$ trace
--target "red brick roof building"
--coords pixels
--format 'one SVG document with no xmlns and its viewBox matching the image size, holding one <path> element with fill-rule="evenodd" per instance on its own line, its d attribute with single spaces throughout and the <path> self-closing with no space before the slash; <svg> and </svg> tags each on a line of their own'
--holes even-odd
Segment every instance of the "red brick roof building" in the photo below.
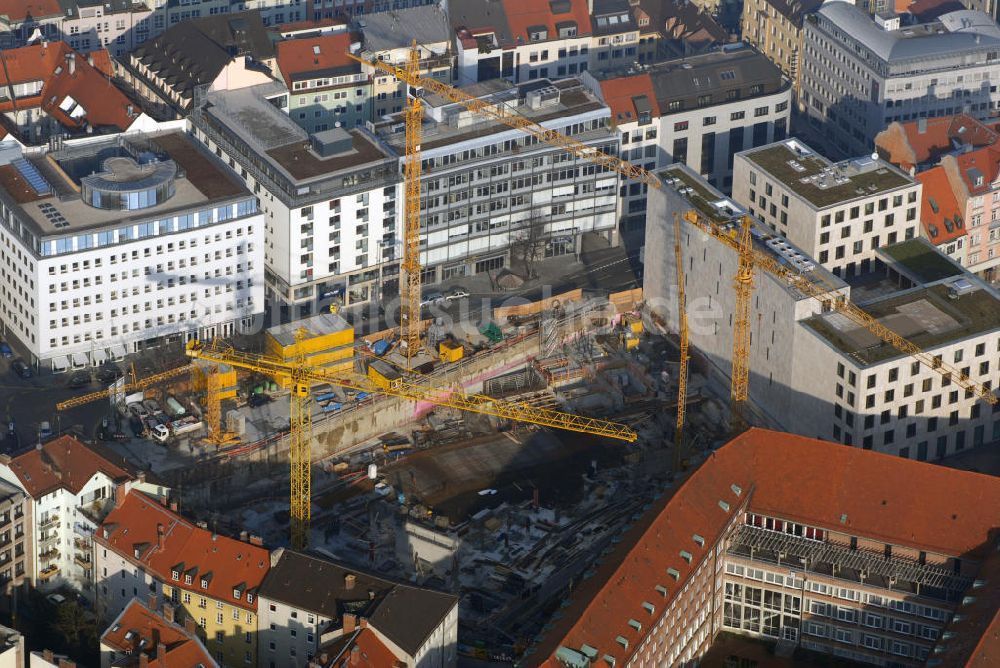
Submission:
<svg viewBox="0 0 1000 668">
<path fill-rule="evenodd" d="M 9 130 L 14 130 L 27 144 L 44 142 L 51 134 L 98 133 L 102 131 L 125 131 L 142 113 L 110 79 L 110 61 L 106 51 L 98 51 L 90 57 L 76 53 L 66 42 L 51 42 L 0 51 L 0 87 L 6 94 L 0 97 L 0 109 Z"/>
<path fill-rule="evenodd" d="M 565 666 L 677 665 L 703 657 L 717 634 L 726 631 L 869 663 L 918 666 L 933 656 L 941 666 L 998 665 L 977 662 L 980 655 L 1000 657 L 995 629 L 1000 580 L 993 577 L 1000 568 L 997 533 L 1000 522 L 1000 483 L 998 479 L 802 437 L 753 428 L 714 452 L 700 467 L 623 534 L 616 548 L 601 556 L 527 658 L 526 665 Z"/>
<path fill-rule="evenodd" d="M 163 611 L 158 610 L 154 596 L 150 607 L 138 599 L 133 599 L 101 636 L 102 665 L 117 668 L 191 668 L 199 665 L 205 668 L 218 668 L 218 664 L 197 636 L 192 619 L 184 626 L 173 622 L 173 609 L 168 604 Z"/>
</svg>

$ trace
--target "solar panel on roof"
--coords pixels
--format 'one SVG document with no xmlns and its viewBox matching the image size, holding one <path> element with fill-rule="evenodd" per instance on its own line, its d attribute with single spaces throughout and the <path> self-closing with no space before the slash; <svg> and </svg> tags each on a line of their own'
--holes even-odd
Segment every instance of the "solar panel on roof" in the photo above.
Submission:
<svg viewBox="0 0 1000 668">
<path fill-rule="evenodd" d="M 19 173 L 28 183 L 37 194 L 42 195 L 50 194 L 52 190 L 50 186 L 34 165 L 24 158 L 17 158 L 11 162 L 15 168 Z"/>
</svg>

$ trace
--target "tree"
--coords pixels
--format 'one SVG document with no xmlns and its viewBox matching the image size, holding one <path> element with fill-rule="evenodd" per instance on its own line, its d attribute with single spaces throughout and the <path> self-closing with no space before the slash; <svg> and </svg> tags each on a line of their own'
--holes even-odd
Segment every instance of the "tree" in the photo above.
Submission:
<svg viewBox="0 0 1000 668">
<path fill-rule="evenodd" d="M 51 623 L 53 631 L 64 638 L 69 647 L 80 647 L 96 637 L 96 629 L 93 618 L 77 603 L 73 601 L 67 601 L 57 605 L 55 618 Z"/>
<path fill-rule="evenodd" d="M 545 235 L 545 225 L 536 212 L 533 212 L 526 225 L 515 232 L 511 232 L 511 252 L 512 264 L 520 263 L 525 279 L 536 278 L 535 263 L 544 256 L 545 247 L 548 241 Z"/>
</svg>

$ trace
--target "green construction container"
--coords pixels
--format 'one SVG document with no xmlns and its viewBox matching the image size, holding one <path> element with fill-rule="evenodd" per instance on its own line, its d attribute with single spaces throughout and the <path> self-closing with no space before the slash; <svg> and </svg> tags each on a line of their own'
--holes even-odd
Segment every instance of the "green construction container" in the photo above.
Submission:
<svg viewBox="0 0 1000 668">
<path fill-rule="evenodd" d="M 479 331 L 493 343 L 497 343 L 503 340 L 503 335 L 499 326 L 492 322 L 489 322 L 482 326 Z"/>
<path fill-rule="evenodd" d="M 264 391 L 264 386 L 260 385 L 257 385 L 253 387 L 252 393 L 255 395 L 259 395 L 263 393 Z"/>
</svg>

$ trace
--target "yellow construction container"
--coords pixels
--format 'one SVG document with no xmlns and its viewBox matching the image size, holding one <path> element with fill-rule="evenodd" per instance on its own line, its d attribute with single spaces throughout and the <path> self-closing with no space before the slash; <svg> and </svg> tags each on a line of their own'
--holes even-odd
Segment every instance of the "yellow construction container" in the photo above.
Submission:
<svg viewBox="0 0 1000 668">
<path fill-rule="evenodd" d="M 390 387 L 402 378 L 402 374 L 392 366 L 383 360 L 371 360 L 368 365 L 367 377 L 380 388 L 385 389 Z"/>
<path fill-rule="evenodd" d="M 337 371 L 352 371 L 354 364 L 354 329 L 342 316 L 331 313 L 322 313 L 309 318 L 269 328 L 266 333 L 265 342 L 265 351 L 267 355 L 281 360 L 286 363 L 295 362 L 301 353 L 310 365 Z M 290 381 L 286 376 L 274 379 L 283 387 L 287 387 Z M 300 328 L 304 330 L 305 337 L 300 343 L 296 341 L 296 333 Z"/>
<path fill-rule="evenodd" d="M 639 335 L 643 333 L 644 329 L 643 323 L 640 319 L 629 323 L 629 330 L 634 334 Z"/>
<path fill-rule="evenodd" d="M 464 356 L 464 349 L 462 345 L 453 341 L 444 341 L 439 344 L 439 357 L 442 362 L 455 362 L 461 360 Z"/>
<path fill-rule="evenodd" d="M 237 394 L 237 374 L 235 369 L 227 365 L 218 365 L 217 378 L 214 379 L 215 387 L 220 388 L 219 398 L 222 400 L 235 398 Z M 202 393 L 207 391 L 208 387 L 208 375 L 213 365 L 199 363 L 195 365 L 193 372 L 193 383 L 195 391 Z"/>
<path fill-rule="evenodd" d="M 626 351 L 630 351 L 638 347 L 639 343 L 639 338 L 632 336 L 627 336 L 625 339 L 625 347 Z"/>
</svg>

